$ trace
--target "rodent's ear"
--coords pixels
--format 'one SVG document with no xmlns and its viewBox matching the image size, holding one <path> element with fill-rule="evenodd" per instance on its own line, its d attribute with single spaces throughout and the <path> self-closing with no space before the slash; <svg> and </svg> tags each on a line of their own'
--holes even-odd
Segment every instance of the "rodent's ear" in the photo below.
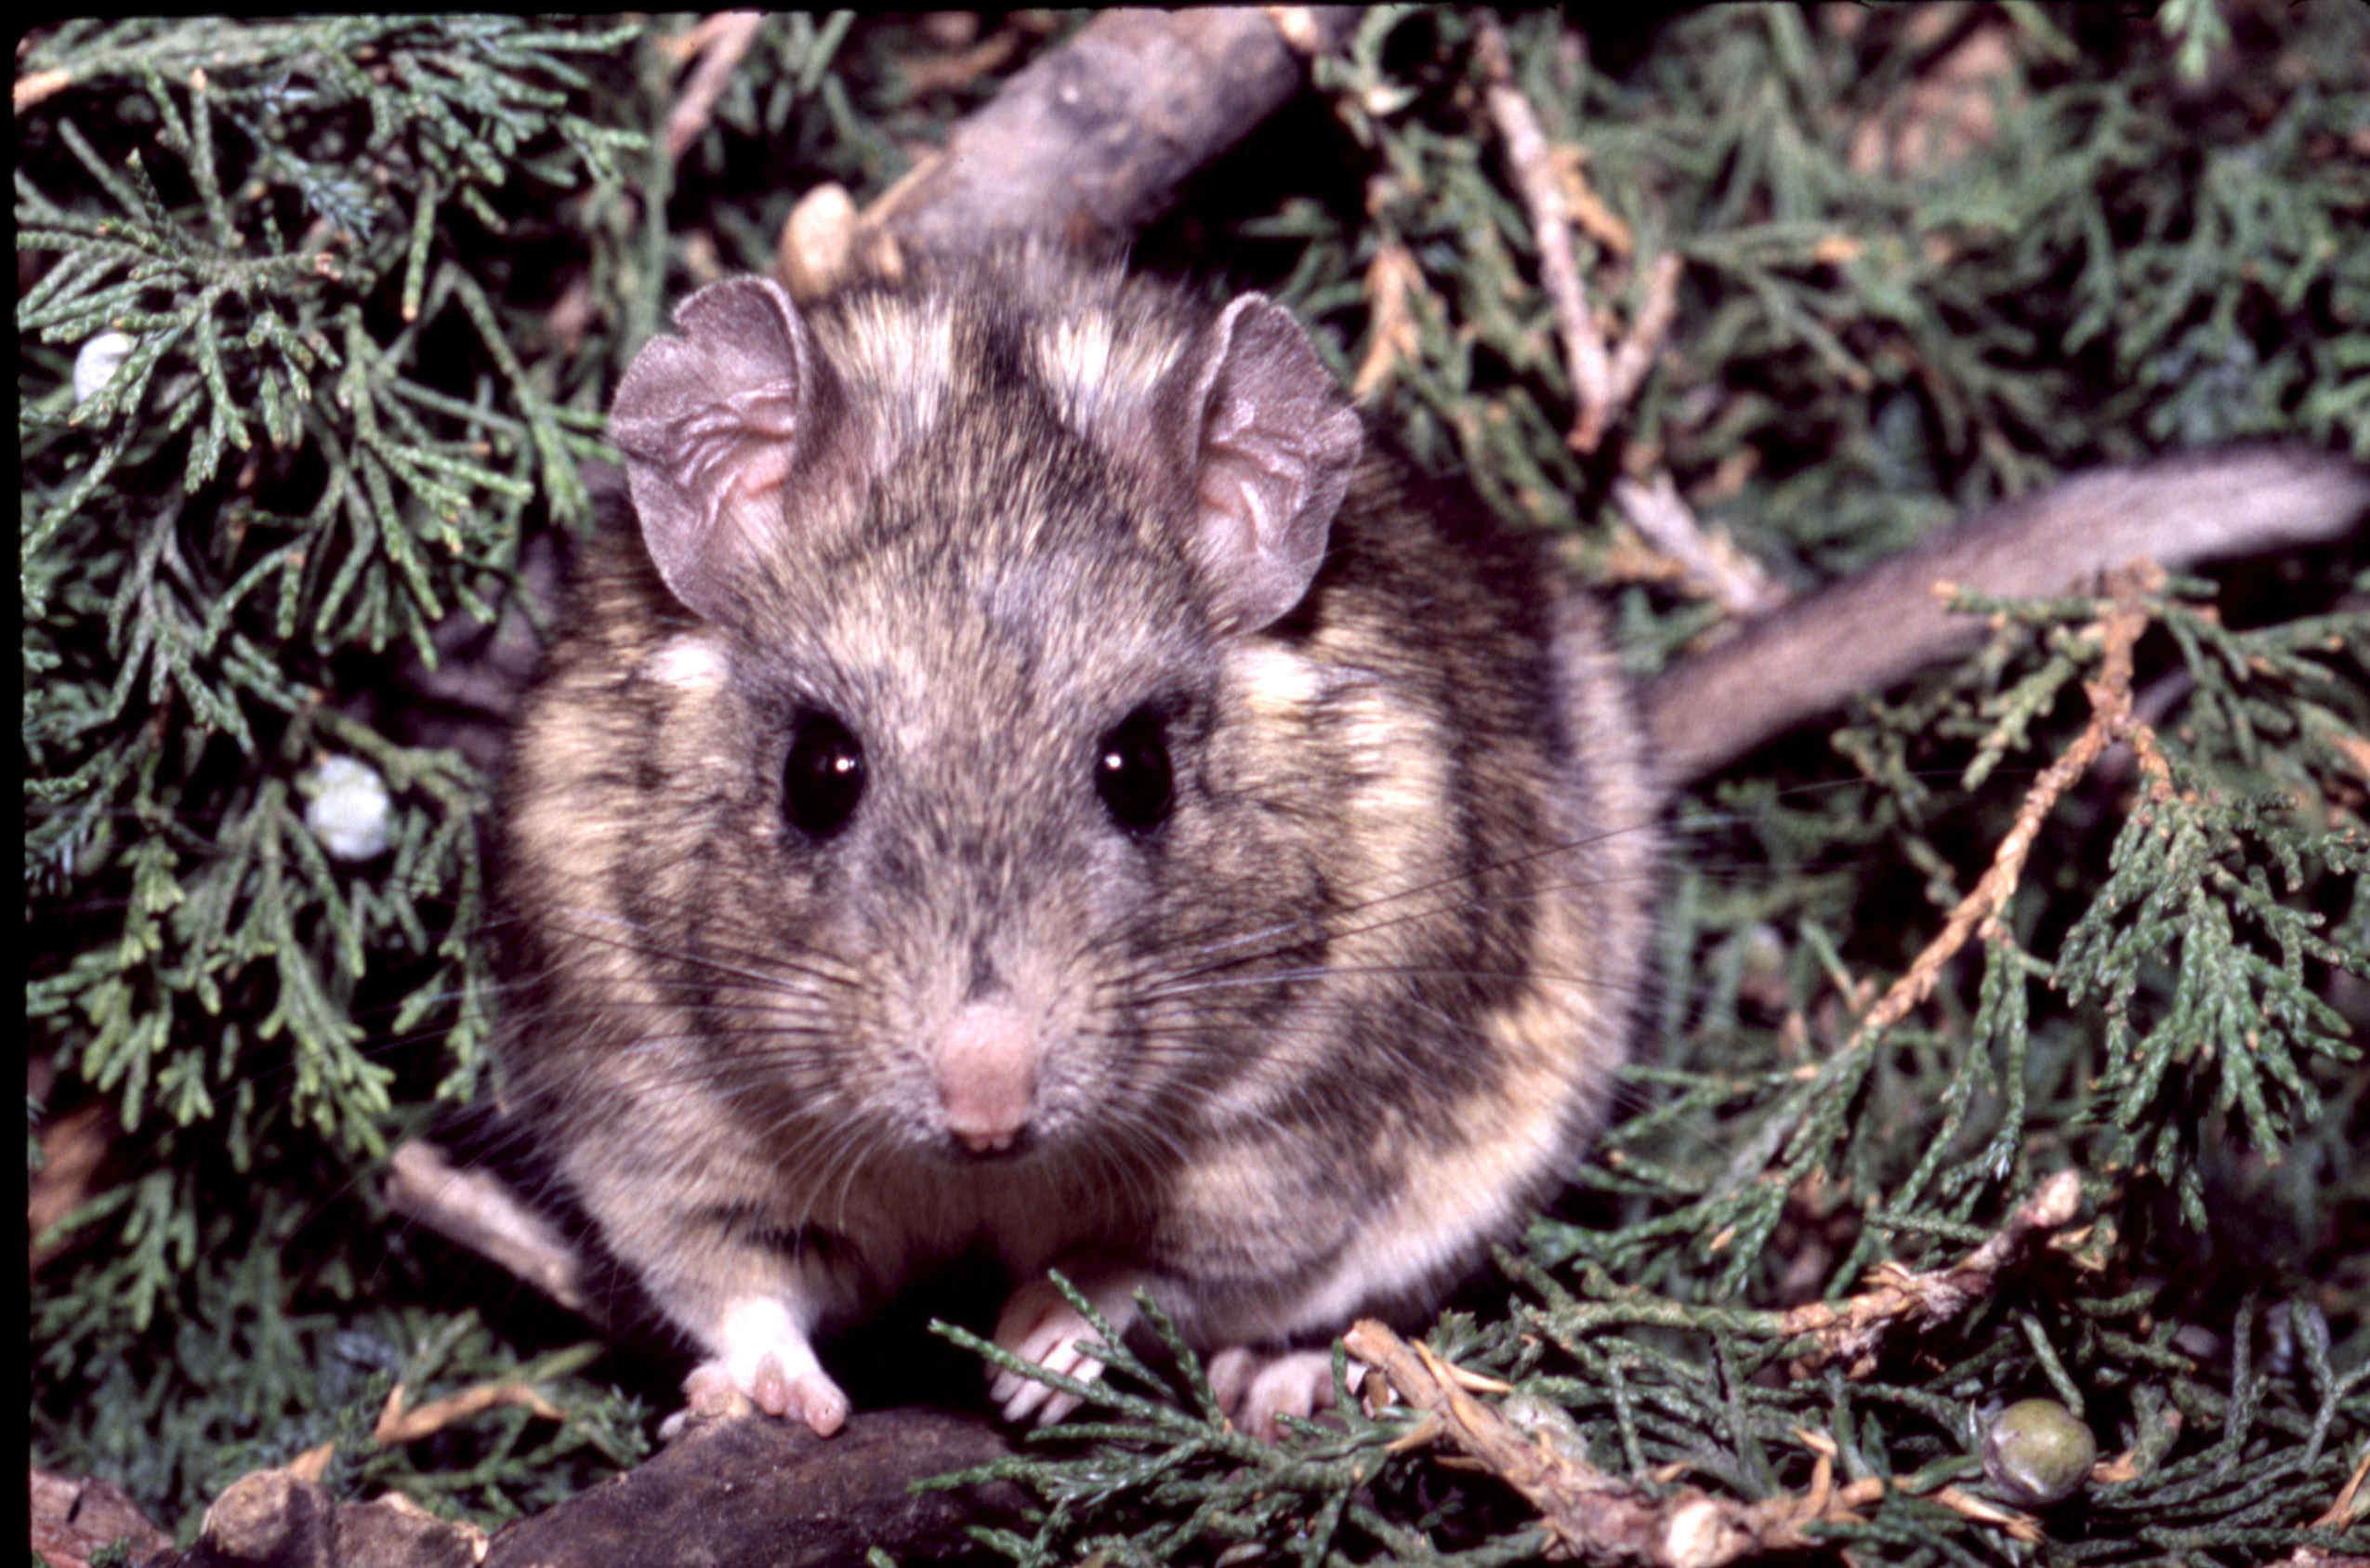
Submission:
<svg viewBox="0 0 2370 1568">
<path fill-rule="evenodd" d="M 608 437 L 625 456 L 628 482 L 650 556 L 669 588 L 685 606 L 711 620 L 726 616 L 742 601 L 738 577 L 799 523 L 797 508 L 822 503 L 816 485 L 839 403 L 835 382 L 788 295 L 769 280 L 744 278 L 718 283 L 690 296 L 674 314 L 682 336 L 656 338 L 643 348 L 624 376 L 612 411 Z"/>
<path fill-rule="evenodd" d="M 1186 364 L 1188 402 L 1180 426 L 1193 501 L 1191 547 L 1217 597 L 1219 620 L 1231 630 L 1257 630 L 1283 615 L 1303 598 L 1323 557 L 1330 528 L 1363 446 L 1361 420 L 1290 313 L 1260 295 L 1234 299 L 1205 337 L 1202 355 Z"/>
</svg>

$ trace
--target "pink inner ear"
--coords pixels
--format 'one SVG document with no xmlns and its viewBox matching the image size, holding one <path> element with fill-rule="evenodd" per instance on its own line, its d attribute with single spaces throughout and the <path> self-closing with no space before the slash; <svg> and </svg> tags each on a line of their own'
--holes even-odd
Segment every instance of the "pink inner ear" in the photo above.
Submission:
<svg viewBox="0 0 2370 1568">
<path fill-rule="evenodd" d="M 798 456 L 798 387 L 786 378 L 735 394 L 692 418 L 684 431 L 681 460 L 685 487 L 702 499 L 710 525 L 723 520 L 724 513 L 770 495 L 787 484 Z M 739 534 L 749 534 L 753 519 L 726 523 Z"/>
<path fill-rule="evenodd" d="M 1302 509 L 1307 486 L 1297 467 L 1281 460 L 1279 453 L 1232 439 L 1239 431 L 1206 440 L 1197 483 L 1197 498 L 1205 513 L 1203 527 L 1218 535 L 1210 542 L 1226 552 L 1249 554 L 1273 550 L 1282 546 L 1286 521 Z"/>
</svg>

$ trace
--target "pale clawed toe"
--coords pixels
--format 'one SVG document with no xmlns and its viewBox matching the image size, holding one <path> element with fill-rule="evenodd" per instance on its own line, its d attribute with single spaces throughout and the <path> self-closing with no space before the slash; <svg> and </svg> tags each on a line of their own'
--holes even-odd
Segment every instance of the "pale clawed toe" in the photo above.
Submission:
<svg viewBox="0 0 2370 1568">
<path fill-rule="evenodd" d="M 1283 1417 L 1308 1419 L 1336 1405 L 1331 1349 L 1297 1351 L 1270 1357 L 1237 1346 L 1218 1353 L 1210 1359 L 1210 1381 L 1222 1407 L 1237 1427 L 1269 1442 L 1279 1438 Z M 1349 1384 L 1353 1393 L 1359 1387 L 1365 1368 L 1354 1360 L 1349 1365 Z"/>
<path fill-rule="evenodd" d="M 783 1303 L 764 1297 L 739 1301 L 726 1312 L 720 1354 L 695 1368 L 684 1384 L 690 1413 L 702 1416 L 732 1413 L 740 1400 L 772 1416 L 799 1419 L 819 1436 L 831 1437 L 845 1422 L 851 1409 L 848 1397 L 822 1368 L 807 1336 Z"/>
<path fill-rule="evenodd" d="M 1081 1382 L 1092 1382 L 1101 1375 L 1104 1364 L 1094 1352 L 1101 1348 L 1100 1333 L 1048 1280 L 1038 1279 L 1018 1289 L 1005 1306 L 993 1338 L 996 1345 L 1022 1360 Z M 995 1371 L 990 1395 L 1007 1419 L 1048 1424 L 1060 1420 L 1077 1407 L 1078 1398 L 1009 1370 Z M 1125 1335 L 1139 1312 L 1132 1296 L 1138 1281 L 1131 1275 L 1086 1287 L 1085 1294 L 1115 1333 Z"/>
</svg>

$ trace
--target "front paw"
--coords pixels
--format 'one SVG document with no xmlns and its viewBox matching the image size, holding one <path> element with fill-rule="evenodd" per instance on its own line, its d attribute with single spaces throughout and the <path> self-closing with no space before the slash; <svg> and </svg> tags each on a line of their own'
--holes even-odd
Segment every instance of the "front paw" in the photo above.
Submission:
<svg viewBox="0 0 2370 1568">
<path fill-rule="evenodd" d="M 1330 1350 L 1306 1350 L 1271 1354 L 1235 1345 L 1215 1353 L 1207 1363 L 1207 1378 L 1221 1408 L 1237 1428 L 1269 1442 L 1278 1441 L 1284 1416 L 1308 1420 L 1335 1406 L 1336 1400 Z M 1347 1364 L 1349 1389 L 1355 1395 L 1368 1369 L 1354 1358 Z"/>
<path fill-rule="evenodd" d="M 831 1437 L 845 1422 L 851 1409 L 848 1397 L 820 1365 L 809 1339 L 781 1302 L 768 1298 L 750 1298 L 736 1303 L 726 1313 L 719 1353 L 694 1368 L 684 1383 L 690 1416 L 705 1416 L 732 1414 L 743 1400 L 770 1416 L 800 1419 L 820 1437 Z"/>
<path fill-rule="evenodd" d="M 1104 1363 L 1091 1352 L 1103 1347 L 1099 1332 L 1047 1279 L 1037 1279 L 1018 1289 L 1005 1306 L 993 1337 L 994 1344 L 1024 1361 L 1085 1383 L 1100 1376 Z M 1009 1370 L 994 1372 L 990 1395 L 1007 1419 L 1017 1422 L 1034 1418 L 1040 1426 L 1059 1421 L 1077 1407 L 1079 1398 Z M 1124 1336 L 1139 1315 L 1134 1295 L 1142 1278 L 1132 1271 L 1088 1283 L 1079 1288 L 1116 1335 Z"/>
</svg>

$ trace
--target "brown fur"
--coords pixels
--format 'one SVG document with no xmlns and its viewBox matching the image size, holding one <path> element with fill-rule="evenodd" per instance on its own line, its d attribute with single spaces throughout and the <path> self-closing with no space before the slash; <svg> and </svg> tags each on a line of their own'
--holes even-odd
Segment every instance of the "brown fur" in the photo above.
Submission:
<svg viewBox="0 0 2370 1568">
<path fill-rule="evenodd" d="M 1024 1279 L 1051 1265 L 1139 1274 L 1205 1348 L 1329 1336 L 1355 1312 L 1427 1308 L 1564 1176 L 1600 1119 L 1645 947 L 1654 810 L 1629 703 L 1587 605 L 1537 548 L 1383 454 L 1350 461 L 1344 402 L 1271 306 L 1218 314 L 1165 289 L 1037 257 L 993 273 L 858 295 L 799 316 L 758 380 L 783 410 L 780 441 L 731 447 L 752 474 L 794 450 L 786 485 L 672 489 L 667 430 L 705 429 L 700 365 L 750 376 L 695 331 L 620 395 L 620 444 L 640 443 L 642 517 L 595 544 L 513 744 L 502 811 L 511 964 L 525 998 L 502 1050 L 506 1097 L 668 1316 L 719 1358 L 731 1301 L 793 1294 L 810 1328 L 866 1311 L 932 1259 L 983 1245 Z M 1035 1031 L 1024 1147 L 981 1160 L 949 1139 L 928 1044 L 944 1019 L 983 990 L 1023 1008 Z M 811 844 L 783 816 L 782 765 L 801 713 L 834 712 L 863 744 L 867 793 L 843 836 Z M 1162 712 L 1176 779 L 1171 813 L 1143 838 L 1115 830 L 1087 781 L 1098 737 L 1144 703 Z M 1300 525 L 1347 481 L 1305 569 L 1232 516 Z M 731 336 L 768 324 L 757 297 L 741 296 Z M 1247 462 L 1219 446 L 1246 424 Z"/>
</svg>

